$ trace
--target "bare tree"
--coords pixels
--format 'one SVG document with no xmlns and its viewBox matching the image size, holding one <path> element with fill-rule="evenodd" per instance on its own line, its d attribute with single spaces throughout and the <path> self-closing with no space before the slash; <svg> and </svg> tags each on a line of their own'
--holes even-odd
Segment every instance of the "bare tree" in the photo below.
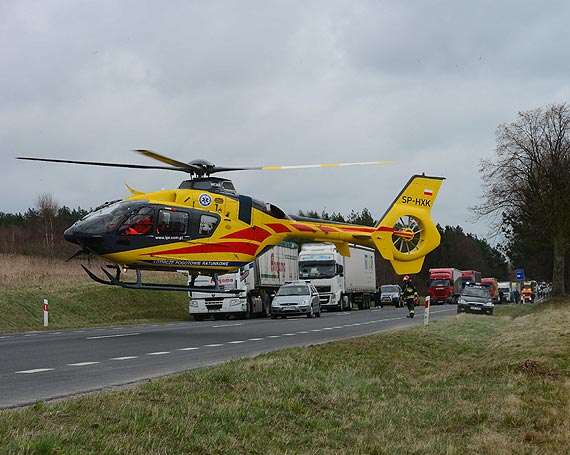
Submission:
<svg viewBox="0 0 570 455">
<path fill-rule="evenodd" d="M 36 203 L 39 215 L 39 220 L 43 230 L 43 240 L 42 242 L 47 252 L 53 253 L 54 245 L 54 223 L 59 209 L 58 205 L 54 200 L 52 194 L 43 193 L 38 196 Z"/>
<path fill-rule="evenodd" d="M 519 113 L 516 122 L 499 126 L 496 133 L 497 146 L 495 158 L 481 161 L 480 170 L 484 183 L 484 203 L 472 209 L 481 216 L 493 216 L 496 227 L 500 228 L 502 223 L 517 223 L 520 229 L 521 222 L 529 232 L 543 237 L 551 247 L 554 256 L 553 267 L 553 277 L 554 291 L 559 294 L 565 293 L 565 257 L 570 249 L 570 205 L 566 202 L 570 191 L 570 110 L 566 104 L 559 104 Z"/>
</svg>

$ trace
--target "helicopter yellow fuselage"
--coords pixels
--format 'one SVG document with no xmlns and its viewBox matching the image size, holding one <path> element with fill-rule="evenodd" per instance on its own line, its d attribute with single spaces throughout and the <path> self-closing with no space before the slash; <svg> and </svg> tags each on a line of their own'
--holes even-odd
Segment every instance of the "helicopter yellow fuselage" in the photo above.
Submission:
<svg viewBox="0 0 570 455">
<path fill-rule="evenodd" d="M 390 260 L 397 274 L 412 274 L 420 271 L 425 256 L 439 245 L 440 235 L 430 216 L 430 212 L 442 182 L 440 177 L 413 176 L 375 227 L 313 220 L 287 216 L 279 208 L 247 197 L 194 189 L 163 190 L 150 193 L 137 193 L 123 201 L 144 201 L 147 206 L 171 218 L 184 212 L 189 220 L 189 231 L 172 235 L 161 232 L 156 217 L 152 223 L 152 228 L 144 234 L 129 234 L 119 231 L 115 234 L 117 244 L 124 245 L 116 251 L 93 252 L 121 267 L 156 270 L 187 270 L 191 273 L 226 273 L 252 261 L 266 250 L 287 239 L 295 238 L 334 243 L 341 254 L 349 255 L 348 243 L 374 247 L 385 259 Z M 133 248 L 123 246 L 128 242 Z M 202 232 L 202 224 L 207 225 Z M 406 225 L 403 219 L 411 222 Z"/>
</svg>

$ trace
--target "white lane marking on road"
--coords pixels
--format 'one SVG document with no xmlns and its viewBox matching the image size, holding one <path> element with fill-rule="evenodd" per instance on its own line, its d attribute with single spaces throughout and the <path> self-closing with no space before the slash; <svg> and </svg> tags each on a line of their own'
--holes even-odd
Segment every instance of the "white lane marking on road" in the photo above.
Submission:
<svg viewBox="0 0 570 455">
<path fill-rule="evenodd" d="M 266 337 L 268 338 L 279 338 L 282 336 L 278 335 L 272 335 L 270 336 Z"/>
<path fill-rule="evenodd" d="M 248 341 L 260 341 L 264 339 L 262 338 L 252 338 L 248 339 Z"/>
<path fill-rule="evenodd" d="M 204 345 L 204 347 L 216 347 L 223 346 L 223 344 L 208 344 Z"/>
<path fill-rule="evenodd" d="M 136 333 L 128 333 L 122 334 L 108 335 L 94 336 L 90 337 L 86 337 L 87 340 L 101 339 L 110 338 L 123 337 L 132 336 L 136 336 L 141 334 L 138 332 Z"/>
<path fill-rule="evenodd" d="M 216 328 L 233 327 L 245 325 L 242 323 L 238 323 L 234 324 L 229 324 L 215 325 L 211 327 Z"/>
<path fill-rule="evenodd" d="M 127 360 L 136 359 L 139 357 L 137 356 L 124 356 L 122 357 L 111 358 L 108 360 L 115 360 L 120 361 Z"/>
<path fill-rule="evenodd" d="M 297 332 L 297 334 L 307 334 L 311 332 L 308 331 L 301 331 Z"/>
<path fill-rule="evenodd" d="M 284 336 L 295 336 L 295 333 L 286 333 L 284 334 L 282 335 Z"/>
<path fill-rule="evenodd" d="M 182 348 L 176 350 L 182 351 L 186 351 L 197 350 L 200 348 L 196 347 L 185 347 L 187 348 Z"/>
<path fill-rule="evenodd" d="M 157 356 L 164 355 L 172 353 L 168 351 L 160 351 L 158 352 L 154 352 L 148 353 L 145 355 L 152 356 Z"/>
<path fill-rule="evenodd" d="M 40 369 L 34 369 L 28 370 L 16 371 L 15 374 L 32 374 L 50 371 L 55 370 L 52 368 L 42 368 Z"/>
<path fill-rule="evenodd" d="M 86 366 L 98 364 L 101 362 L 91 361 L 93 362 L 83 362 L 77 363 L 67 364 L 67 366 Z"/>
<path fill-rule="evenodd" d="M 0 339 L 6 339 L 11 338 L 14 336 L 1 336 Z"/>
<path fill-rule="evenodd" d="M 235 340 L 237 341 L 231 341 L 227 343 L 229 344 L 239 344 L 247 342 L 244 340 Z"/>
</svg>

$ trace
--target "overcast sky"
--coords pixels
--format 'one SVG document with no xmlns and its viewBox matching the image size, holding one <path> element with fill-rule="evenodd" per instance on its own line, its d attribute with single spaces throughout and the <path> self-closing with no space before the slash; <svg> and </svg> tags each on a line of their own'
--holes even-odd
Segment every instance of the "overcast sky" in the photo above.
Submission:
<svg viewBox="0 0 570 455">
<path fill-rule="evenodd" d="M 399 164 L 363 167 L 227 173 L 241 193 L 276 204 L 289 214 L 309 210 L 348 213 L 366 208 L 378 219 L 412 174 L 423 173 L 446 178 L 431 214 L 437 223 L 461 227 L 483 238 L 490 234 L 487 220 L 474 223 L 469 207 L 479 204 L 482 193 L 479 160 L 494 156 L 496 126 L 515 121 L 518 112 L 570 101 L 570 1 L 456 1 L 307 0 L 173 1 L 0 0 L 0 212 L 17 213 L 35 206 L 39 194 L 50 193 L 59 205 L 88 208 L 129 195 L 125 183 L 140 191 L 177 187 L 186 175 L 165 171 L 127 170 L 20 161 L 15 156 L 28 156 L 148 164 L 156 163 L 131 151 L 142 147 L 185 162 L 201 157 L 222 166 L 281 165 L 396 160 Z"/>
</svg>

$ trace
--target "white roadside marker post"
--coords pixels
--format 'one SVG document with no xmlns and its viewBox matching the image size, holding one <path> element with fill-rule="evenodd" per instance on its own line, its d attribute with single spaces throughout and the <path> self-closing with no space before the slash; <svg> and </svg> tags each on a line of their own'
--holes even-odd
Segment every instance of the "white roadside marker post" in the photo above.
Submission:
<svg viewBox="0 0 570 455">
<path fill-rule="evenodd" d="M 43 314 L 44 327 L 48 327 L 48 300 L 46 299 L 44 299 L 43 306 L 44 313 Z"/>
<path fill-rule="evenodd" d="M 430 300 L 430 296 L 426 296 L 425 298 L 424 311 L 424 325 L 426 325 L 427 326 L 429 322 L 429 318 Z"/>
</svg>

